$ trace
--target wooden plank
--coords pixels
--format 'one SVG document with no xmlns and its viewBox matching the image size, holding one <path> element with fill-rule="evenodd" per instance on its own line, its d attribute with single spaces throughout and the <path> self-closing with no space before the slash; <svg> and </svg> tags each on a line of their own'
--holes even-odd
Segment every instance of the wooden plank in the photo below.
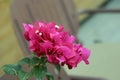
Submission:
<svg viewBox="0 0 120 80">
<path fill-rule="evenodd" d="M 78 27 L 79 28 L 77 17 L 75 16 L 74 15 L 76 11 L 75 4 L 74 6 L 73 1 L 65 0 L 60 0 L 63 1 L 63 5 L 65 9 L 67 20 L 69 21 L 68 25 L 69 24 L 71 30 L 72 28 L 72 34 L 74 34 L 74 36 L 77 32 Z"/>
</svg>

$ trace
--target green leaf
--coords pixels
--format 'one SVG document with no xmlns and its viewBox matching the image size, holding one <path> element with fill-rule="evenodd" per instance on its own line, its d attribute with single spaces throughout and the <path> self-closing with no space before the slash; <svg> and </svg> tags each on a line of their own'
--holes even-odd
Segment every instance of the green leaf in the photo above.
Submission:
<svg viewBox="0 0 120 80">
<path fill-rule="evenodd" d="M 20 65 L 16 65 L 8 64 L 9 65 L 5 65 L 4 64 L 3 69 L 6 74 L 14 75 L 17 75 L 19 70 L 21 69 L 21 66 Z"/>
<path fill-rule="evenodd" d="M 30 64 L 30 58 L 26 57 L 24 58 L 17 63 L 20 65 Z"/>
<path fill-rule="evenodd" d="M 40 58 L 40 63 L 43 65 L 45 65 L 47 61 L 47 57 L 45 55 Z"/>
<path fill-rule="evenodd" d="M 46 71 L 47 71 L 45 67 L 43 66 L 34 66 L 34 67 L 32 71 L 37 80 L 42 80 L 45 75 L 46 75 Z"/>
<path fill-rule="evenodd" d="M 31 77 L 33 76 L 33 72 L 32 71 L 28 72 L 26 72 L 22 70 L 20 70 L 18 74 L 19 79 L 22 80 L 27 80 Z"/>
<path fill-rule="evenodd" d="M 31 76 L 32 78 L 33 73 L 31 72 L 26 72 L 22 70 L 20 70 L 18 74 L 19 79 L 22 80 L 28 80 Z"/>
<path fill-rule="evenodd" d="M 60 64 L 59 64 L 55 65 L 55 66 L 58 72 L 60 72 L 61 67 Z"/>
<path fill-rule="evenodd" d="M 46 73 L 46 78 L 47 76 L 48 80 L 54 80 L 54 78 L 52 74 L 48 73 Z"/>
<path fill-rule="evenodd" d="M 39 64 L 39 58 L 37 57 L 33 57 L 30 61 L 30 65 L 34 65 Z"/>
<path fill-rule="evenodd" d="M 30 77 L 26 75 L 28 74 L 27 73 L 21 70 L 20 70 L 18 74 L 19 79 L 22 80 L 26 80 Z"/>
</svg>

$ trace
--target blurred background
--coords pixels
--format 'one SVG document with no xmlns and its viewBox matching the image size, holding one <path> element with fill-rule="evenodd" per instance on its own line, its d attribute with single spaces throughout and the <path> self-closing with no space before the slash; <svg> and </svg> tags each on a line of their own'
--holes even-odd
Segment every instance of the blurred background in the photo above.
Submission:
<svg viewBox="0 0 120 80">
<path fill-rule="evenodd" d="M 83 77 L 87 77 L 102 78 L 102 80 L 118 80 L 120 79 L 119 75 L 120 76 L 120 52 L 120 13 L 119 11 L 115 13 L 107 12 L 109 13 L 96 13 L 88 14 L 87 12 L 78 14 L 79 29 L 77 33 L 77 37 L 80 42 L 86 47 L 90 49 L 91 51 L 91 55 L 89 61 L 90 61 L 90 65 L 86 65 L 83 63 L 78 65 L 78 67 L 74 69 L 70 70 L 69 70 L 65 67 L 66 72 L 70 75 L 75 75 Z M 0 75 L 2 75 L 3 71 L 2 73 L 1 67 L 5 64 L 15 63 L 16 62 L 23 57 L 23 53 L 22 50 L 21 50 L 17 40 L 12 25 L 10 10 L 10 6 L 11 6 L 13 0 L 0 0 Z M 76 12 L 87 10 L 96 9 L 94 10 L 105 9 L 110 9 L 115 10 L 115 9 L 119 10 L 120 8 L 120 0 L 73 0 L 74 3 L 76 8 Z"/>
</svg>

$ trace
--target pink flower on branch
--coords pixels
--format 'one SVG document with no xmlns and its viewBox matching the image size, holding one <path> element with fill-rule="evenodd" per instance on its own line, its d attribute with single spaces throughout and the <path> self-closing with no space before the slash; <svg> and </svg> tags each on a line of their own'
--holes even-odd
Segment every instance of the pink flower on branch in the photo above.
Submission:
<svg viewBox="0 0 120 80">
<path fill-rule="evenodd" d="M 33 25 L 31 24 L 26 24 L 22 25 L 24 26 L 25 33 L 24 31 L 24 36 L 27 41 L 29 41 L 30 45 L 30 50 L 35 53 L 37 57 L 42 57 L 40 56 L 46 55 L 48 62 L 52 63 L 57 64 L 65 65 L 65 63 L 68 67 L 70 69 L 77 66 L 77 64 L 81 62 L 82 61 L 83 61 L 87 64 L 89 64 L 88 57 L 89 59 L 90 54 L 90 50 L 87 50 L 89 49 L 83 47 L 79 42 L 79 44 L 75 44 L 75 37 L 73 35 L 69 35 L 69 31 L 63 31 L 64 27 L 64 26 L 61 25 L 61 26 L 56 25 L 56 23 L 52 22 L 49 23 L 36 21 Z"/>
</svg>

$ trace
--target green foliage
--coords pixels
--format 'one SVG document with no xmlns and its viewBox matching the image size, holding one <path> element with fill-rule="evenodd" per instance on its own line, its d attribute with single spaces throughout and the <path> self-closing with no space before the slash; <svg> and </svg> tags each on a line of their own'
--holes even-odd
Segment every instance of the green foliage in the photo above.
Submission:
<svg viewBox="0 0 120 80">
<path fill-rule="evenodd" d="M 22 70 L 21 69 L 18 73 L 18 76 L 20 80 L 26 80 L 30 77 L 29 74 L 30 73 L 25 72 Z"/>
<path fill-rule="evenodd" d="M 42 80 L 45 75 L 46 75 L 47 69 L 45 67 L 41 66 L 34 66 L 33 71 L 32 71 L 37 80 Z"/>
<path fill-rule="evenodd" d="M 27 58 L 27 57 L 22 59 L 16 64 L 12 64 L 4 65 L 3 68 L 4 72 L 7 74 L 18 76 L 20 80 L 27 80 L 31 77 L 33 76 L 37 79 L 35 80 L 42 80 L 45 76 L 49 79 L 47 80 L 54 80 L 53 76 L 51 76 L 53 75 L 47 72 L 47 67 L 46 66 L 47 60 L 46 56 L 43 56 L 39 58 L 34 56 L 33 58 Z M 29 65 L 27 66 L 32 68 L 31 71 L 27 72 L 22 69 L 22 65 L 23 67 L 25 65 Z M 61 71 L 60 70 L 60 65 L 58 65 L 56 66 L 57 70 Z"/>
<path fill-rule="evenodd" d="M 9 65 L 5 65 L 4 64 L 3 69 L 6 74 L 14 75 L 17 75 L 19 70 L 21 69 L 21 66 L 17 65 L 7 64 Z"/>
<path fill-rule="evenodd" d="M 33 57 L 30 61 L 30 65 L 32 66 L 37 64 L 40 63 L 40 59 L 37 57 Z"/>
<path fill-rule="evenodd" d="M 30 60 L 31 61 L 28 57 L 26 57 L 22 59 L 17 63 L 20 65 L 30 64 Z"/>
</svg>

